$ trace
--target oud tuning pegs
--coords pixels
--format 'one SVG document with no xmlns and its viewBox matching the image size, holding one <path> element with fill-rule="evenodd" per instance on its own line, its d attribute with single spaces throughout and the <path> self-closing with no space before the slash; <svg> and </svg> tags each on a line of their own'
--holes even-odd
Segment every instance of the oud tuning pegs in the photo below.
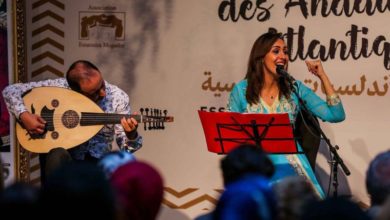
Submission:
<svg viewBox="0 0 390 220">
<path fill-rule="evenodd" d="M 160 129 L 164 129 L 164 118 L 162 116 L 162 112 L 160 109 L 158 112 L 158 116 L 160 120 L 158 120 L 158 125 Z"/>
<path fill-rule="evenodd" d="M 162 116 L 163 112 L 163 111 L 160 110 L 159 113 L 160 119 L 161 129 L 165 129 L 164 122 L 164 118 L 166 118 Z"/>
<path fill-rule="evenodd" d="M 155 109 L 152 109 L 151 107 L 151 117 L 152 115 L 151 120 L 151 129 L 155 129 Z"/>
<path fill-rule="evenodd" d="M 159 123 L 158 109 L 154 109 L 154 117 L 155 115 L 154 119 L 155 117 L 154 124 L 154 129 L 159 129 L 158 121 Z"/>
<path fill-rule="evenodd" d="M 151 108 L 146 108 L 146 109 L 148 117 L 148 130 L 151 130 L 153 127 L 152 126 L 153 112 Z M 148 114 L 148 112 L 149 112 L 151 113 Z"/>
<path fill-rule="evenodd" d="M 148 116 L 149 109 L 147 108 L 144 109 L 145 113 L 145 117 L 146 115 L 144 122 L 143 120 L 144 126 L 144 130 L 147 130 L 147 126 Z"/>
<path fill-rule="evenodd" d="M 140 108 L 141 118 L 142 119 L 141 122 L 143 122 L 144 126 L 144 130 L 146 130 L 146 126 L 145 125 L 143 115 L 144 117 L 144 110 L 145 112 L 144 108 Z"/>
<path fill-rule="evenodd" d="M 142 121 L 144 124 L 144 130 L 150 130 L 165 129 L 165 122 L 167 122 L 167 117 L 168 111 L 166 110 L 162 110 L 154 108 L 140 108 L 140 112 L 142 116 Z"/>
</svg>

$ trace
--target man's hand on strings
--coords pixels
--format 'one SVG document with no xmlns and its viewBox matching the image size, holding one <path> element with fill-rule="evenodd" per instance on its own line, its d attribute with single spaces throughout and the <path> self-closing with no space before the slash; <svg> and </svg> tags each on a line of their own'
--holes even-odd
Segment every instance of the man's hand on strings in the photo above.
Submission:
<svg viewBox="0 0 390 220">
<path fill-rule="evenodd" d="M 27 111 L 21 113 L 19 117 L 20 120 L 25 129 L 31 134 L 40 134 L 44 133 L 45 129 L 46 121 L 41 117 L 39 115 L 33 114 Z"/>
<path fill-rule="evenodd" d="M 132 140 L 133 139 L 134 139 L 138 136 L 137 133 L 138 122 L 132 117 L 128 118 L 123 117 L 121 120 L 121 124 L 124 129 L 125 132 L 127 137 Z"/>
</svg>

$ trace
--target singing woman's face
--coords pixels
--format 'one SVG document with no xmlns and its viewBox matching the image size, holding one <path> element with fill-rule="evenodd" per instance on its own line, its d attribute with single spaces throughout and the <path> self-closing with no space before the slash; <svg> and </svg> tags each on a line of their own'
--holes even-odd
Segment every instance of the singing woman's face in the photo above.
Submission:
<svg viewBox="0 0 390 220">
<path fill-rule="evenodd" d="M 289 59 L 287 47 L 282 39 L 278 39 L 272 46 L 269 52 L 265 55 L 263 63 L 264 72 L 276 75 L 276 66 L 279 65 L 283 65 L 285 69 L 286 69 Z"/>
</svg>

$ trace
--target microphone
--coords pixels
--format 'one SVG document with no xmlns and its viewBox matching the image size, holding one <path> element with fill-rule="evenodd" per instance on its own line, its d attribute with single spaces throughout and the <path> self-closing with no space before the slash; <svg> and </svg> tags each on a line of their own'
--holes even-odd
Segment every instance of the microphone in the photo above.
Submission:
<svg viewBox="0 0 390 220">
<path fill-rule="evenodd" d="M 295 80 L 288 72 L 284 70 L 284 66 L 282 65 L 277 65 L 276 67 L 276 71 L 281 77 L 285 78 L 291 82 L 295 81 Z"/>
</svg>

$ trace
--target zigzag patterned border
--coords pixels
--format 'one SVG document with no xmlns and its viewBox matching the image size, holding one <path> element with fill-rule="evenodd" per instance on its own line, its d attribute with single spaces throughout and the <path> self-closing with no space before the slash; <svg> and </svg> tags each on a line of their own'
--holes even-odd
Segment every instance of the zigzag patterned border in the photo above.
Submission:
<svg viewBox="0 0 390 220">
<path fill-rule="evenodd" d="M 63 76 L 65 74 L 55 66 L 49 64 L 49 60 L 53 60 L 61 66 L 59 67 L 63 67 L 64 63 L 63 52 L 65 51 L 63 40 L 64 42 L 64 31 L 60 28 L 64 28 L 65 20 L 64 16 L 60 14 L 53 12 L 56 9 L 60 9 L 60 11 L 65 13 L 65 4 L 57 0 L 39 0 L 32 3 L 32 25 L 34 28 L 31 32 L 32 39 L 39 39 L 36 43 L 32 44 L 31 51 L 34 55 L 31 59 L 31 64 L 41 63 L 44 65 L 38 65 L 37 69 L 32 69 L 32 78 L 37 77 L 45 72 L 49 72 L 59 77 Z M 55 48 L 56 50 L 47 49 L 46 51 L 42 49 L 47 45 Z M 49 24 L 45 24 L 41 26 L 35 27 L 33 26 L 39 25 L 43 21 L 49 21 Z M 48 35 L 53 32 L 59 39 L 54 39 Z M 49 6 L 49 8 L 42 12 L 39 11 L 45 6 Z M 58 55 L 58 50 L 63 53 Z M 51 7 L 53 10 L 50 10 Z"/>
<path fill-rule="evenodd" d="M 182 191 L 177 191 L 170 187 L 165 187 L 164 190 L 168 195 L 167 194 L 163 200 L 163 204 L 173 209 L 188 209 L 195 206 L 206 202 L 209 203 L 216 205 L 218 198 L 216 198 L 211 195 L 207 194 L 203 194 L 194 198 L 193 197 L 192 195 L 196 193 L 199 189 L 200 188 L 188 188 Z M 174 197 L 175 198 L 179 198 L 184 199 L 187 197 L 192 198 L 181 204 L 175 204 L 172 200 L 166 199 L 171 196 L 170 195 Z M 214 191 L 218 192 L 220 194 L 223 190 L 218 189 L 214 189 Z"/>
<path fill-rule="evenodd" d="M 63 2 L 56 0 L 38 0 L 25 2 L 32 5 L 32 30 L 30 30 L 32 40 L 37 40 L 31 46 L 31 78 L 33 79 L 40 76 L 45 73 L 50 73 L 58 77 L 64 76 L 62 69 L 64 65 L 64 54 L 65 48 L 63 43 L 65 35 L 64 29 L 65 19 L 63 14 L 56 13 L 53 11 L 59 11 L 65 14 L 65 5 Z M 38 154 L 30 154 L 29 163 L 30 182 L 36 185 L 40 184 L 40 168 L 39 161 L 37 158 Z M 43 6 L 46 9 L 42 12 Z M 44 21 L 48 21 L 45 24 Z M 54 32 L 55 39 L 53 36 Z"/>
</svg>

